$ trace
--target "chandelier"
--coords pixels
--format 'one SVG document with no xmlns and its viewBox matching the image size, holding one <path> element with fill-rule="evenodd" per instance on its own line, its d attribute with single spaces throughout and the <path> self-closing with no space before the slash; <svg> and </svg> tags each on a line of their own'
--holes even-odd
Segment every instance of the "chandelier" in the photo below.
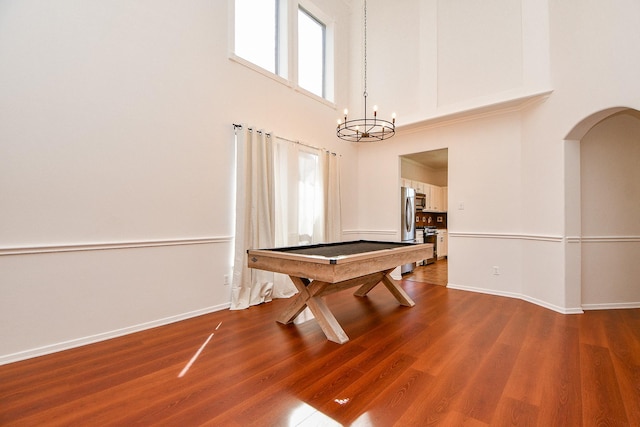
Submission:
<svg viewBox="0 0 640 427">
<path fill-rule="evenodd" d="M 395 134 L 395 113 L 392 114 L 392 121 L 384 120 L 377 118 L 377 106 L 373 106 L 373 118 L 367 117 L 367 99 L 368 95 L 367 88 L 367 2 L 364 0 L 364 90 L 363 94 L 364 100 L 364 118 L 358 119 L 348 119 L 348 109 L 344 109 L 344 121 L 338 118 L 337 131 L 337 136 L 344 140 L 352 142 L 375 142 L 390 138 Z"/>
</svg>

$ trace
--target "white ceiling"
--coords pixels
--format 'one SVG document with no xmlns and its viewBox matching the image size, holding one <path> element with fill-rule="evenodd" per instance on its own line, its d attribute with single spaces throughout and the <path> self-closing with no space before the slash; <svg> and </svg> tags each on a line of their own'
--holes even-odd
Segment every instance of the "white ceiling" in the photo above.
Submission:
<svg viewBox="0 0 640 427">
<path fill-rule="evenodd" d="M 448 169 L 448 149 L 441 149 L 439 150 L 435 150 L 417 153 L 414 153 L 402 156 L 404 158 L 411 160 L 424 166 L 433 169 Z"/>
</svg>

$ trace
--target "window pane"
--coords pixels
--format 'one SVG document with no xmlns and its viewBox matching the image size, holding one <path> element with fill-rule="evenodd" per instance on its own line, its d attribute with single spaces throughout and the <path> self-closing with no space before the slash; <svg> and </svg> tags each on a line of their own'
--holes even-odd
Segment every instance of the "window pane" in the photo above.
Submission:
<svg viewBox="0 0 640 427">
<path fill-rule="evenodd" d="M 307 152 L 300 152 L 298 160 L 299 161 L 298 198 L 298 231 L 300 244 L 308 244 L 314 242 L 314 228 L 318 215 L 318 189 L 319 183 L 317 179 L 318 173 L 318 156 Z"/>
<path fill-rule="evenodd" d="M 276 73 L 276 30 L 277 26 L 276 17 L 276 0 L 235 0 L 235 54 L 269 71 Z"/>
<path fill-rule="evenodd" d="M 321 23 L 300 8 L 298 11 L 298 82 L 299 86 L 319 96 L 324 96 L 324 49 L 325 25 Z"/>
</svg>

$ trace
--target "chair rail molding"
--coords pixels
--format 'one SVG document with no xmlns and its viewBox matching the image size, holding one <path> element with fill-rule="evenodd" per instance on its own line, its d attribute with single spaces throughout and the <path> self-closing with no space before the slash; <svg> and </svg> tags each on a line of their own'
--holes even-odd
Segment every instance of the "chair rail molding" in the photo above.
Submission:
<svg viewBox="0 0 640 427">
<path fill-rule="evenodd" d="M 563 242 L 565 237 L 557 235 L 524 234 L 518 233 L 481 232 L 466 232 L 448 231 L 449 238 L 472 238 L 495 239 L 518 240 L 543 241 L 552 242 Z"/>
<path fill-rule="evenodd" d="M 233 241 L 233 236 L 214 236 L 212 237 L 180 238 L 147 240 L 104 242 L 74 243 L 66 243 L 50 245 L 17 246 L 13 247 L 0 247 L 0 256 L 6 256 L 36 254 L 56 253 L 90 251 L 130 249 L 137 248 L 178 246 L 228 243 Z"/>
</svg>

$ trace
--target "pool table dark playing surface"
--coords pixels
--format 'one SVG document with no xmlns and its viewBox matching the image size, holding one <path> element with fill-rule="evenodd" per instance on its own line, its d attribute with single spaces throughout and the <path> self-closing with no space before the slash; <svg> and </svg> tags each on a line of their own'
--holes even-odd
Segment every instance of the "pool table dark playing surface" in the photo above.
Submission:
<svg viewBox="0 0 640 427">
<path fill-rule="evenodd" d="M 341 344 L 349 341 L 348 337 L 331 312 L 322 297 L 355 286 L 360 286 L 353 295 L 363 297 L 379 283 L 383 283 L 401 305 L 411 307 L 415 304 L 398 283 L 389 275 L 397 266 L 430 258 L 433 252 L 433 244 L 421 244 L 366 241 L 356 241 L 270 249 L 256 249 L 248 250 L 248 267 L 287 274 L 291 278 L 299 293 L 280 316 L 277 321 L 284 324 L 291 323 L 308 306 L 328 339 Z"/>
</svg>

